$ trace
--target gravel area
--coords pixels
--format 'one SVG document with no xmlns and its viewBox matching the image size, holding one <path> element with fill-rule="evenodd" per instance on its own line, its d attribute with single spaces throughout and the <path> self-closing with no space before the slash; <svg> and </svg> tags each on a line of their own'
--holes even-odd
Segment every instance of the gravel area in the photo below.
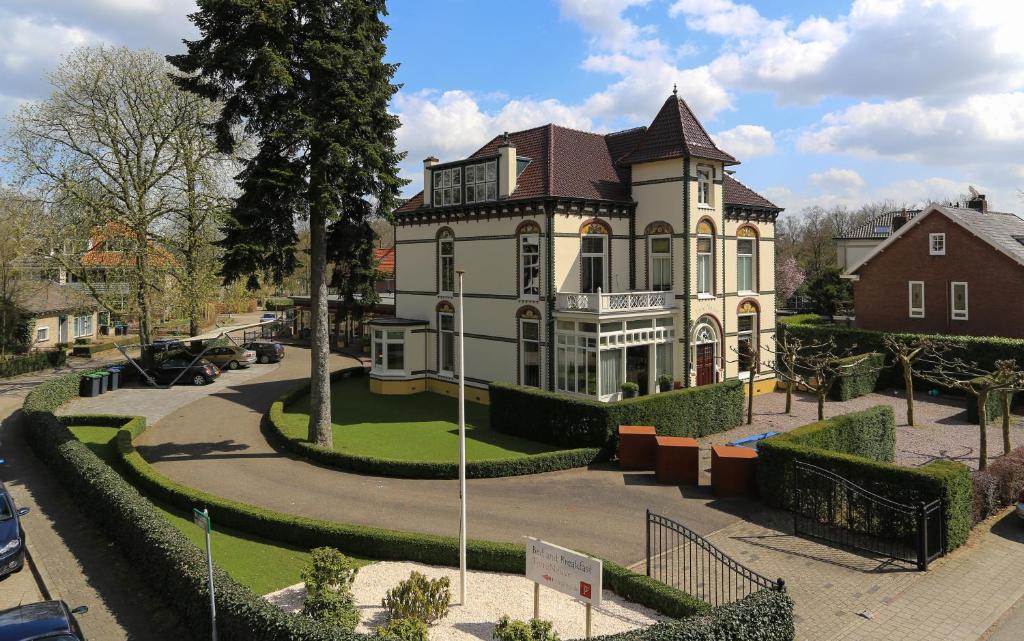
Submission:
<svg viewBox="0 0 1024 641">
<path fill-rule="evenodd" d="M 965 399 L 950 397 L 934 398 L 918 393 L 914 400 L 916 427 L 906 425 L 906 405 L 903 390 L 886 390 L 843 402 L 825 402 L 825 418 L 880 405 L 890 405 L 894 409 L 897 427 L 896 462 L 902 465 L 918 466 L 937 459 L 949 459 L 961 462 L 973 468 L 978 467 L 979 427 L 966 421 Z M 754 425 L 743 425 L 732 430 L 700 439 L 706 469 L 710 467 L 710 446 L 724 444 L 749 435 L 770 431 L 785 432 L 817 420 L 816 398 L 809 393 L 794 392 L 792 414 L 784 414 L 785 392 L 775 392 L 754 397 Z M 989 460 L 1002 453 L 1002 418 L 990 424 L 987 431 Z M 1014 447 L 1024 445 L 1024 417 L 1014 414 L 1011 418 L 1011 443 Z"/>
<path fill-rule="evenodd" d="M 458 570 L 407 562 L 378 562 L 360 569 L 354 584 L 354 594 L 362 616 L 357 631 L 367 633 L 385 621 L 385 614 L 380 605 L 387 591 L 409 576 L 414 570 L 433 578 L 448 576 L 451 581 L 453 603 L 447 616 L 430 627 L 430 641 L 468 641 L 478 639 L 490 640 L 494 623 L 503 615 L 528 621 L 533 615 L 533 583 L 520 575 L 472 571 L 467 572 L 468 606 L 458 605 Z M 652 610 L 625 600 L 605 589 L 601 606 L 592 609 L 592 631 L 594 636 L 612 634 L 652 625 L 667 618 Z M 583 639 L 585 631 L 585 608 L 582 604 L 567 596 L 548 589 L 541 589 L 541 618 L 552 621 L 555 629 L 563 639 Z M 268 601 L 288 611 L 299 611 L 306 591 L 302 583 L 265 596 Z"/>
</svg>

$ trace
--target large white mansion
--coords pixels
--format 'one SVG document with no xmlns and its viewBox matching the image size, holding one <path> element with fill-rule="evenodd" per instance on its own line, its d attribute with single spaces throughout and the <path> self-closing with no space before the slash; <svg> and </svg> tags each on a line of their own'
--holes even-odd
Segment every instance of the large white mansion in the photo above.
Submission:
<svg viewBox="0 0 1024 641">
<path fill-rule="evenodd" d="M 453 392 L 456 381 L 456 270 L 464 270 L 465 328 L 467 397 L 486 402 L 489 381 L 505 381 L 608 400 L 618 399 L 623 381 L 638 383 L 641 394 L 656 393 L 658 375 L 670 374 L 677 385 L 690 386 L 750 375 L 750 360 L 738 356 L 746 346 L 768 348 L 775 329 L 774 222 L 781 209 L 732 178 L 729 168 L 739 161 L 718 148 L 683 100 L 672 93 L 650 126 L 603 135 L 549 125 L 496 137 L 468 158 L 442 163 L 433 157 L 424 160 L 424 189 L 396 211 L 396 318 L 373 321 L 371 389 L 380 393 Z M 753 373 L 768 386 L 771 373 Z"/>
</svg>

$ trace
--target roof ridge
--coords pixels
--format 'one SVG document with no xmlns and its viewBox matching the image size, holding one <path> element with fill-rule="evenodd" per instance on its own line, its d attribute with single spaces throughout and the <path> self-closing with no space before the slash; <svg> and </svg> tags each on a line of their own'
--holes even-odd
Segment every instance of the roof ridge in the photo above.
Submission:
<svg viewBox="0 0 1024 641">
<path fill-rule="evenodd" d="M 605 137 L 617 136 L 638 131 L 645 130 L 647 127 L 643 125 L 638 126 L 610 133 L 604 134 Z"/>
<path fill-rule="evenodd" d="M 686 108 L 693 120 L 712 144 L 712 147 L 717 150 L 721 151 L 713 139 L 704 127 L 699 118 L 698 119 L 693 111 L 685 100 L 677 95 L 675 95 L 676 98 L 681 105 Z"/>
</svg>

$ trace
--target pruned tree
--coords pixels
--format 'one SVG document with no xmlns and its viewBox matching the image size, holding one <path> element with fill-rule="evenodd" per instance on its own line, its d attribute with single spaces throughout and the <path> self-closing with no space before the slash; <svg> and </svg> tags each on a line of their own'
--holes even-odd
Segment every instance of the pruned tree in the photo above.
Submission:
<svg viewBox="0 0 1024 641">
<path fill-rule="evenodd" d="M 843 350 L 839 350 L 832 336 L 823 341 L 805 343 L 798 338 L 788 337 L 784 340 L 788 343 L 783 353 L 783 365 L 777 360 L 771 363 L 773 370 L 777 376 L 789 385 L 795 385 L 806 388 L 817 396 L 817 420 L 824 420 L 824 409 L 827 398 L 832 389 L 840 379 L 856 374 L 858 375 L 882 369 L 878 366 L 864 366 L 871 356 L 870 354 L 854 355 L 856 345 L 852 345 Z M 789 359 L 787 365 L 784 359 Z"/>
<path fill-rule="evenodd" d="M 373 216 L 387 216 L 393 211 L 403 179 L 399 178 L 395 133 L 401 123 L 387 108 L 398 87 L 391 82 L 397 67 L 384 61 L 388 28 L 383 19 L 386 11 L 385 0 L 282 0 L 253 7 L 251 0 L 198 0 L 198 11 L 189 17 L 200 31 L 200 39 L 186 42 L 187 53 L 168 58 L 184 75 L 179 85 L 195 94 L 224 103 L 215 127 L 221 152 L 235 152 L 240 129 L 258 141 L 237 180 L 241 193 L 235 201 L 220 245 L 226 253 L 222 272 L 227 280 L 245 279 L 252 290 L 258 288 L 262 277 L 279 284 L 296 266 L 297 221 L 308 220 L 310 235 L 309 265 L 311 284 L 311 401 L 308 439 L 330 448 L 332 440 L 329 369 L 328 266 L 330 229 L 358 232 L 356 239 L 373 247 L 372 237 L 361 232 Z M 338 260 L 372 261 L 373 253 L 349 247 Z M 350 273 L 372 268 L 371 262 L 345 268 Z"/>
<path fill-rule="evenodd" d="M 1014 360 L 1000 360 L 995 362 L 993 368 L 987 369 L 972 361 L 966 361 L 953 353 L 960 347 L 936 341 L 932 348 L 927 350 L 917 359 L 926 366 L 918 369 L 916 374 L 923 379 L 945 388 L 959 391 L 975 399 L 977 409 L 979 432 L 979 469 L 985 469 L 987 465 L 988 451 L 987 428 L 988 417 L 987 407 L 989 399 L 993 394 L 1010 394 L 1017 389 L 1024 389 L 1024 374 Z M 1009 424 L 1007 421 L 1004 428 L 1004 447 L 1009 446 Z"/>
<path fill-rule="evenodd" d="M 892 334 L 885 334 L 882 339 L 886 348 L 893 356 L 897 364 L 901 367 L 904 384 L 907 407 L 907 422 L 909 426 L 915 426 L 914 413 L 913 382 L 914 364 L 918 358 L 929 351 L 934 352 L 941 347 L 933 340 L 927 337 L 907 338 Z"/>
<path fill-rule="evenodd" d="M 1011 427 L 1011 413 L 1014 394 L 1018 392 L 1024 391 L 1024 373 L 1016 361 L 1007 359 L 996 362 L 992 377 L 996 382 L 996 386 L 1000 390 L 1002 405 L 1002 422 L 1003 454 L 1008 454 L 1012 450 Z"/>
<path fill-rule="evenodd" d="M 753 421 L 753 403 L 755 384 L 755 374 L 758 370 L 761 363 L 758 354 L 758 349 L 752 344 L 752 340 L 744 343 L 742 348 L 731 347 L 731 351 L 736 355 L 736 359 L 728 362 L 737 363 L 740 367 L 740 372 L 745 371 L 749 373 L 745 384 L 747 386 L 746 413 L 746 424 L 751 425 Z"/>
</svg>

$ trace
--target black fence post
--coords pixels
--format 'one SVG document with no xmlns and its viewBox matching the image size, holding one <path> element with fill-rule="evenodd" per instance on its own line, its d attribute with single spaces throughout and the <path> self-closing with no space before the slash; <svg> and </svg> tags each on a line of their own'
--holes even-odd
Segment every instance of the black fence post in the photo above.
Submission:
<svg viewBox="0 0 1024 641">
<path fill-rule="evenodd" d="M 917 539 L 918 553 L 917 565 L 919 570 L 926 571 L 928 567 L 928 547 L 927 516 L 924 501 L 920 501 L 917 510 L 917 521 L 918 535 Z"/>
<path fill-rule="evenodd" d="M 782 593 L 786 592 L 785 583 L 782 578 L 778 578 L 774 587 L 775 590 Z"/>
<path fill-rule="evenodd" d="M 646 561 L 646 574 L 649 578 L 651 575 L 651 552 L 650 548 L 651 540 L 651 525 L 650 520 L 651 514 L 649 509 L 646 510 L 645 529 L 645 539 Z"/>
</svg>

